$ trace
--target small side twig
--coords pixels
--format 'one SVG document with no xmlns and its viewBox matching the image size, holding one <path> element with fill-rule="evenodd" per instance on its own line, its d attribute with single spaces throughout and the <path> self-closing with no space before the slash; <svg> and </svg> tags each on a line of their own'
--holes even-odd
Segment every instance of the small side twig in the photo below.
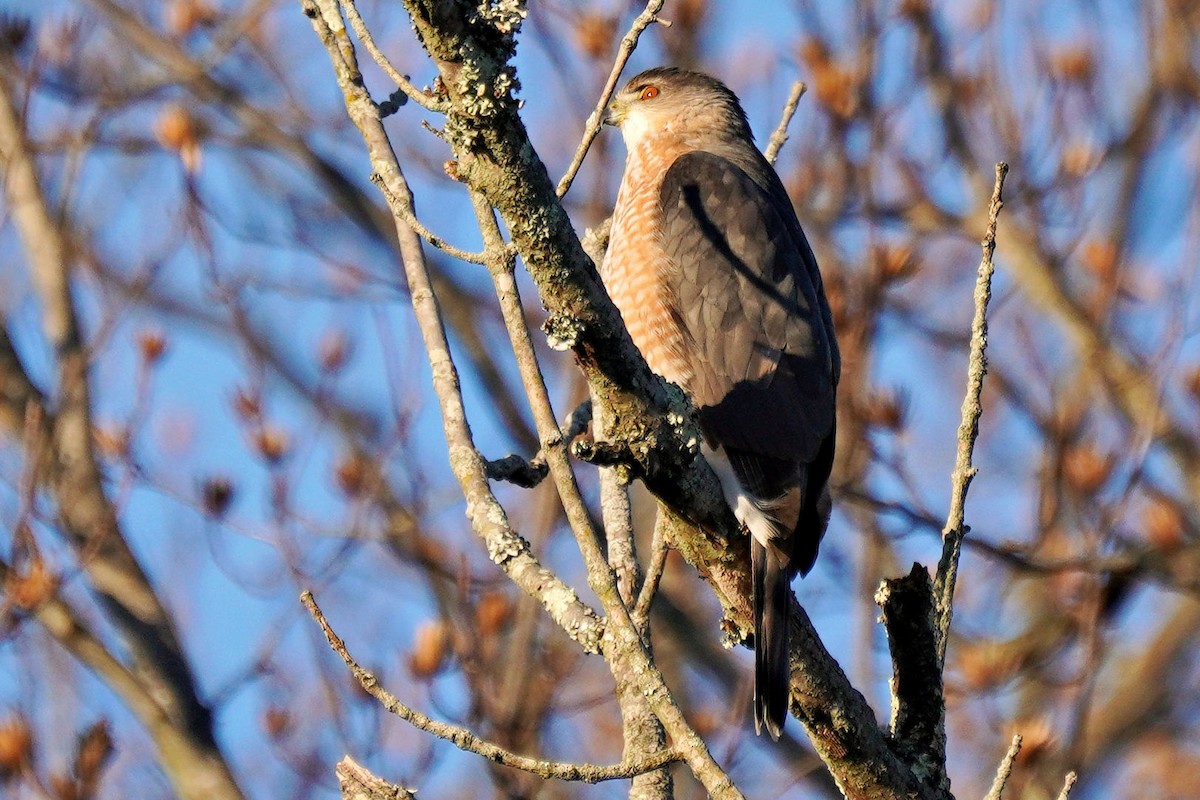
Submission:
<svg viewBox="0 0 1200 800">
<path fill-rule="evenodd" d="M 646 628 L 653 599 L 657 593 L 665 568 L 668 553 L 665 532 L 667 521 L 665 516 L 661 511 L 657 517 L 652 536 L 651 557 L 632 616 L 635 623 L 641 630 Z"/>
<path fill-rule="evenodd" d="M 973 449 L 978 436 L 983 380 L 987 367 L 986 353 L 987 325 L 986 313 L 991 294 L 991 279 L 994 271 L 993 256 L 995 250 L 998 216 L 1002 206 L 1002 188 L 1009 166 L 1001 161 L 995 168 L 995 180 L 989 208 L 988 224 L 981 244 L 982 256 L 978 269 L 966 391 L 962 406 L 955 467 L 952 474 L 952 488 L 950 508 L 943 532 L 943 552 L 939 561 L 935 583 L 935 609 L 938 663 L 944 665 L 947 640 L 952 614 L 953 597 L 963 539 L 966 534 L 964 506 L 968 488 L 976 472 L 972 462 Z"/>
<path fill-rule="evenodd" d="M 375 676 L 356 662 L 322 613 L 311 592 L 306 590 L 299 598 L 321 629 L 331 648 L 343 660 L 363 689 L 390 712 L 422 730 L 450 742 L 462 750 L 474 753 L 493 762 L 524 771 L 549 779 L 594 783 L 611 780 L 623 780 L 660 768 L 681 758 L 677 750 L 669 749 L 657 752 L 641 759 L 629 759 L 612 766 L 550 761 L 518 755 L 480 737 L 462 727 L 436 721 L 405 705 L 380 685 Z"/>
<path fill-rule="evenodd" d="M 660 20 L 657 15 L 664 5 L 665 0 L 650 0 L 644 9 L 635 19 L 629 30 L 621 40 L 614 64 L 598 102 L 586 121 L 584 135 L 568 168 L 556 187 L 556 193 L 561 199 L 570 188 L 594 140 L 601 130 L 603 117 L 624 67 L 635 48 L 643 31 L 652 24 L 657 22 L 666 25 L 670 25 L 666 21 Z"/>
<path fill-rule="evenodd" d="M 797 80 L 793 85 L 787 101 L 783 109 L 780 120 L 769 140 L 764 155 L 769 163 L 774 164 L 782 147 L 788 139 L 787 130 L 796 111 L 800 100 L 807 88 L 805 82 Z"/>
<path fill-rule="evenodd" d="M 997 772 L 991 787 L 984 800 L 1001 800 L 1004 789 L 1011 775 L 1013 765 L 1022 745 L 1022 738 L 1020 734 L 1015 734 L 1009 748 L 998 767 Z"/>
<path fill-rule="evenodd" d="M 483 265 L 487 263 L 485 254 L 468 251 L 451 244 L 424 225 L 417 217 L 410 198 L 402 197 L 392 192 L 385 179 L 376 172 L 369 177 L 384 195 L 391 210 L 398 216 L 422 239 L 432 246 L 444 252 L 448 255 L 466 262 Z"/>
<path fill-rule="evenodd" d="M 540 455 L 528 460 L 517 454 L 510 454 L 504 457 L 487 461 L 485 467 L 487 478 L 493 481 L 502 481 L 510 483 L 522 488 L 533 488 L 540 484 L 548 474 L 548 466 Z"/>
<path fill-rule="evenodd" d="M 353 0 L 339 0 L 339 4 L 350 23 L 355 33 L 373 59 L 397 86 L 404 95 L 428 110 L 440 113 L 445 113 L 447 106 L 411 83 L 408 77 L 400 73 L 376 44 L 369 30 L 362 19 Z M 403 103 L 396 103 L 397 98 L 394 94 L 388 99 L 398 107 Z"/>
<path fill-rule="evenodd" d="M 1069 796 L 1077 780 L 1077 773 L 1073 771 L 1067 774 L 1065 778 L 1064 785 L 1058 796 L 1058 800 L 1069 800 Z"/>
</svg>

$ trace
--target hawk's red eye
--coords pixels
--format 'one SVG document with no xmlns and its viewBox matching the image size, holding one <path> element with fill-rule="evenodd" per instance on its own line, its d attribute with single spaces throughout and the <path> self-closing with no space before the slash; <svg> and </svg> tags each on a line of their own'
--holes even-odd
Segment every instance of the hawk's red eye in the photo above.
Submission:
<svg viewBox="0 0 1200 800">
<path fill-rule="evenodd" d="M 641 91 L 639 99 L 642 100 L 649 100 L 658 96 L 660 90 L 655 86 L 647 86 Z"/>
</svg>

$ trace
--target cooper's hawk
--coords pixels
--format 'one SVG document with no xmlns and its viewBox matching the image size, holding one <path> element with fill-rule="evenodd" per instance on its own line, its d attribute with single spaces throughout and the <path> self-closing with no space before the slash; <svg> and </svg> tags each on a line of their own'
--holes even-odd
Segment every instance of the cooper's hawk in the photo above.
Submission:
<svg viewBox="0 0 1200 800">
<path fill-rule="evenodd" d="M 788 710 L 790 583 L 796 573 L 806 574 L 813 564 L 831 509 L 827 487 L 835 441 L 835 393 L 840 371 L 839 354 L 817 264 L 778 175 L 754 145 L 750 127 L 734 93 L 713 77 L 674 68 L 655 68 L 635 76 L 614 98 L 606 121 L 620 127 L 629 151 L 601 276 L 634 341 L 652 369 L 688 392 L 698 407 L 706 454 L 720 476 L 725 496 L 751 535 L 756 650 L 755 725 L 777 739 Z"/>
</svg>

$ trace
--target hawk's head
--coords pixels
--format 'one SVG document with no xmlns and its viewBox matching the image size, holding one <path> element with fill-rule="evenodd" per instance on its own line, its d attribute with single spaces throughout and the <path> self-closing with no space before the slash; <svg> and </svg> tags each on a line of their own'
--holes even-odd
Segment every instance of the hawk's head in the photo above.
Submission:
<svg viewBox="0 0 1200 800">
<path fill-rule="evenodd" d="M 753 141 L 746 117 L 735 95 L 721 82 L 704 74 L 672 67 L 658 67 L 642 72 L 633 78 L 614 96 L 604 122 L 620 128 L 627 145 L 631 150 L 646 137 L 659 132 L 671 131 L 688 135 L 718 136 Z"/>
</svg>

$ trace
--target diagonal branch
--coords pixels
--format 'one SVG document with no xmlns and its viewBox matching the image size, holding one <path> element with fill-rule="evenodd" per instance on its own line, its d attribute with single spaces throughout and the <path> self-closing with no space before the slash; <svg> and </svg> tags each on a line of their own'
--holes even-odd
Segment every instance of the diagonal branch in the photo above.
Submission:
<svg viewBox="0 0 1200 800">
<path fill-rule="evenodd" d="M 90 555 L 81 561 L 101 603 L 133 655 L 135 672 L 161 713 L 142 717 L 160 752 L 165 769 L 180 797 L 199 798 L 198 787 L 206 787 L 204 797 L 238 798 L 242 796 L 216 745 L 211 712 L 199 698 L 196 683 L 169 615 L 126 542 L 114 506 L 106 494 L 94 451 L 89 378 L 89 355 L 82 338 L 72 292 L 72 251 L 61 221 L 52 214 L 7 81 L 0 79 L 0 159 L 5 194 L 27 254 L 33 281 L 42 299 L 44 329 L 57 357 L 58 391 L 54 415 L 44 414 L 49 436 L 39 437 L 52 448 L 52 457 L 33 456 L 47 466 L 45 475 L 54 493 L 63 530 L 74 546 Z M 7 372 L 19 371 L 21 365 L 8 346 L 2 363 Z M 14 384 L 33 400 L 32 386 L 26 377 Z M 204 780 L 195 780 L 199 771 L 205 772 Z"/>
<path fill-rule="evenodd" d="M 663 750 L 639 759 L 625 759 L 616 765 L 604 766 L 581 763 L 559 762 L 518 755 L 477 736 L 465 728 L 436 721 L 402 703 L 393 695 L 381 686 L 375 676 L 356 662 L 323 615 L 311 592 L 305 591 L 301 596 L 301 601 L 321 628 L 330 646 L 343 660 L 363 689 L 390 712 L 420 729 L 450 742 L 460 749 L 477 754 L 490 761 L 537 775 L 544 778 L 591 783 L 627 779 L 655 770 L 680 759 L 680 754 L 673 750 Z"/>
<path fill-rule="evenodd" d="M 657 17 L 666 0 L 650 0 L 644 9 L 635 19 L 629 30 L 620 42 L 615 62 L 595 107 L 586 122 L 584 135 L 568 168 L 556 187 L 556 195 L 561 198 L 568 192 L 594 140 L 601 131 L 603 117 L 621 74 L 643 31 L 652 24 L 663 21 Z"/>
<path fill-rule="evenodd" d="M 394 221 L 414 312 L 430 362 L 435 393 L 439 403 L 452 469 L 467 501 L 467 513 L 474 530 L 483 540 L 489 555 L 521 589 L 544 605 L 550 615 L 586 652 L 599 652 L 604 625 L 594 611 L 579 600 L 574 591 L 536 559 L 527 541 L 512 530 L 507 515 L 488 484 L 486 462 L 475 447 L 463 403 L 460 384 L 419 236 L 407 223 L 405 214 L 395 209 Z M 335 6 L 326 14 L 314 4 L 303 5 L 329 55 L 350 116 L 364 138 L 373 166 L 389 197 L 399 199 L 411 209 L 412 197 L 383 126 L 378 108 L 365 91 L 344 26 L 335 30 L 333 24 L 342 25 Z"/>
<path fill-rule="evenodd" d="M 642 641 L 617 593 L 614 579 L 600 549 L 598 533 L 591 526 L 562 447 L 553 446 L 555 438 L 561 438 L 547 399 L 535 391 L 541 376 L 533 380 L 535 417 L 549 464 L 588 567 L 589 582 L 610 616 L 605 628 L 568 588 L 536 563 L 526 542 L 510 530 L 505 512 L 488 486 L 484 461 L 473 445 L 457 377 L 418 237 L 398 212 L 395 220 L 414 311 L 430 360 L 450 453 L 451 466 L 463 490 L 473 527 L 487 542 L 490 556 L 527 592 L 542 602 L 555 620 L 590 653 L 602 646 L 607 659 L 613 659 L 612 647 L 631 660 L 631 669 L 643 679 L 642 689 L 692 769 L 713 797 L 740 800 L 741 795 L 710 755 L 703 741 L 687 724 L 643 646 Z M 366 140 L 372 164 L 390 194 L 411 206 L 411 195 L 382 124 L 379 110 L 363 88 L 353 50 L 336 7 L 328 0 L 301 4 L 329 53 L 350 117 Z M 597 638 L 602 628 L 606 634 L 602 645 Z M 551 590 L 544 584 L 553 579 Z"/>
</svg>

